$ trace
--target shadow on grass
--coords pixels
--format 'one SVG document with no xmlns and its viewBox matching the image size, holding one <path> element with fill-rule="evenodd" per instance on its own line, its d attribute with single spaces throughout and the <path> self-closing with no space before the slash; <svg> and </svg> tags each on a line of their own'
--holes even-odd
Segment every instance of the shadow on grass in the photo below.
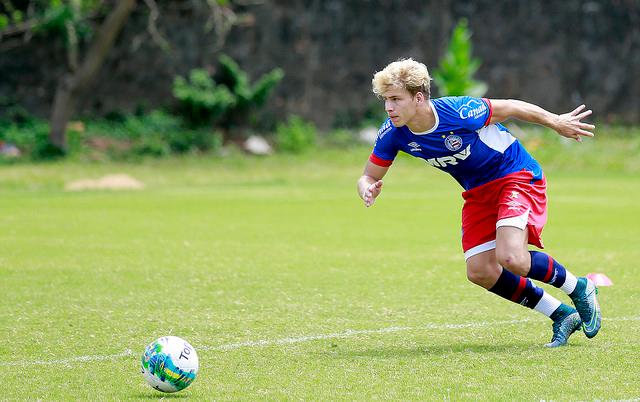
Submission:
<svg viewBox="0 0 640 402">
<path fill-rule="evenodd" d="M 389 347 L 373 349 L 343 351 L 339 346 L 334 348 L 329 352 L 325 353 L 337 357 L 351 358 L 356 357 L 364 357 L 385 359 L 402 358 L 417 358 L 425 356 L 444 356 L 454 354 L 465 354 L 469 353 L 478 354 L 512 354 L 516 355 L 524 353 L 540 351 L 549 351 L 549 352 L 566 350 L 583 346 L 579 344 L 570 344 L 567 346 L 555 349 L 546 348 L 543 343 L 538 344 L 521 342 L 508 344 L 502 343 L 489 344 L 479 343 L 461 343 L 450 345 L 429 345 L 413 347 Z"/>
</svg>

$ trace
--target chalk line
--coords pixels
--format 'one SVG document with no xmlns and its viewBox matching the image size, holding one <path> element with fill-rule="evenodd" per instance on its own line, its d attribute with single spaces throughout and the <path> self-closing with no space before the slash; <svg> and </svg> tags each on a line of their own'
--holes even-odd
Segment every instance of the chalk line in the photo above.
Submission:
<svg viewBox="0 0 640 402">
<path fill-rule="evenodd" d="M 277 345 L 283 345 L 300 343 L 321 340 L 347 338 L 362 335 L 372 335 L 417 330 L 433 330 L 479 328 L 491 326 L 497 326 L 521 324 L 533 321 L 528 319 L 520 320 L 488 321 L 452 324 L 428 324 L 423 326 L 407 327 L 398 326 L 367 330 L 354 330 L 348 329 L 341 332 L 274 339 L 267 339 L 226 344 L 215 346 L 201 346 L 196 349 L 199 351 L 229 351 L 249 347 L 261 347 Z M 15 361 L 9 362 L 0 362 L 0 366 L 19 366 L 56 365 L 70 365 L 74 363 L 79 363 L 119 359 L 136 355 L 130 348 L 119 353 L 104 355 L 89 355 L 77 356 L 64 359 Z M 626 317 L 603 318 L 604 321 L 640 321 L 640 316 Z"/>
</svg>

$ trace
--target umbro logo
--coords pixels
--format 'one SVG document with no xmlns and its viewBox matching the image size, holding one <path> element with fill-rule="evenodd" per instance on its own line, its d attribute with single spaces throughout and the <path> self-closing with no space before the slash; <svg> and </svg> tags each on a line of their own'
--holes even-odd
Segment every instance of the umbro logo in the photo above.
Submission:
<svg viewBox="0 0 640 402">
<path fill-rule="evenodd" d="M 420 144 L 419 144 L 416 142 L 412 142 L 407 145 L 411 147 L 410 152 L 422 151 L 421 147 L 420 149 Z"/>
</svg>

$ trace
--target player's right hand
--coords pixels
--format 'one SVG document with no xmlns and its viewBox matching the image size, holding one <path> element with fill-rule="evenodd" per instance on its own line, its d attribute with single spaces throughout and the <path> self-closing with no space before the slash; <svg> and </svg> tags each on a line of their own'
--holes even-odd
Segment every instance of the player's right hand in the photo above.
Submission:
<svg viewBox="0 0 640 402">
<path fill-rule="evenodd" d="M 362 196 L 366 207 L 370 207 L 374 203 L 376 198 L 381 192 L 383 183 L 382 180 L 378 180 L 367 187 L 363 193 Z"/>
</svg>

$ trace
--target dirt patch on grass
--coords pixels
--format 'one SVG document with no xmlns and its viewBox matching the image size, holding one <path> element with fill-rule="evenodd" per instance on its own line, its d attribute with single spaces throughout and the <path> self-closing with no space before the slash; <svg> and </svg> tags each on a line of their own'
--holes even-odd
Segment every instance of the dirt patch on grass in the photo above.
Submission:
<svg viewBox="0 0 640 402">
<path fill-rule="evenodd" d="M 85 179 L 73 181 L 65 185 L 65 190 L 70 191 L 99 190 L 138 190 L 144 188 L 144 183 L 141 182 L 125 174 L 111 174 L 98 179 Z"/>
</svg>

